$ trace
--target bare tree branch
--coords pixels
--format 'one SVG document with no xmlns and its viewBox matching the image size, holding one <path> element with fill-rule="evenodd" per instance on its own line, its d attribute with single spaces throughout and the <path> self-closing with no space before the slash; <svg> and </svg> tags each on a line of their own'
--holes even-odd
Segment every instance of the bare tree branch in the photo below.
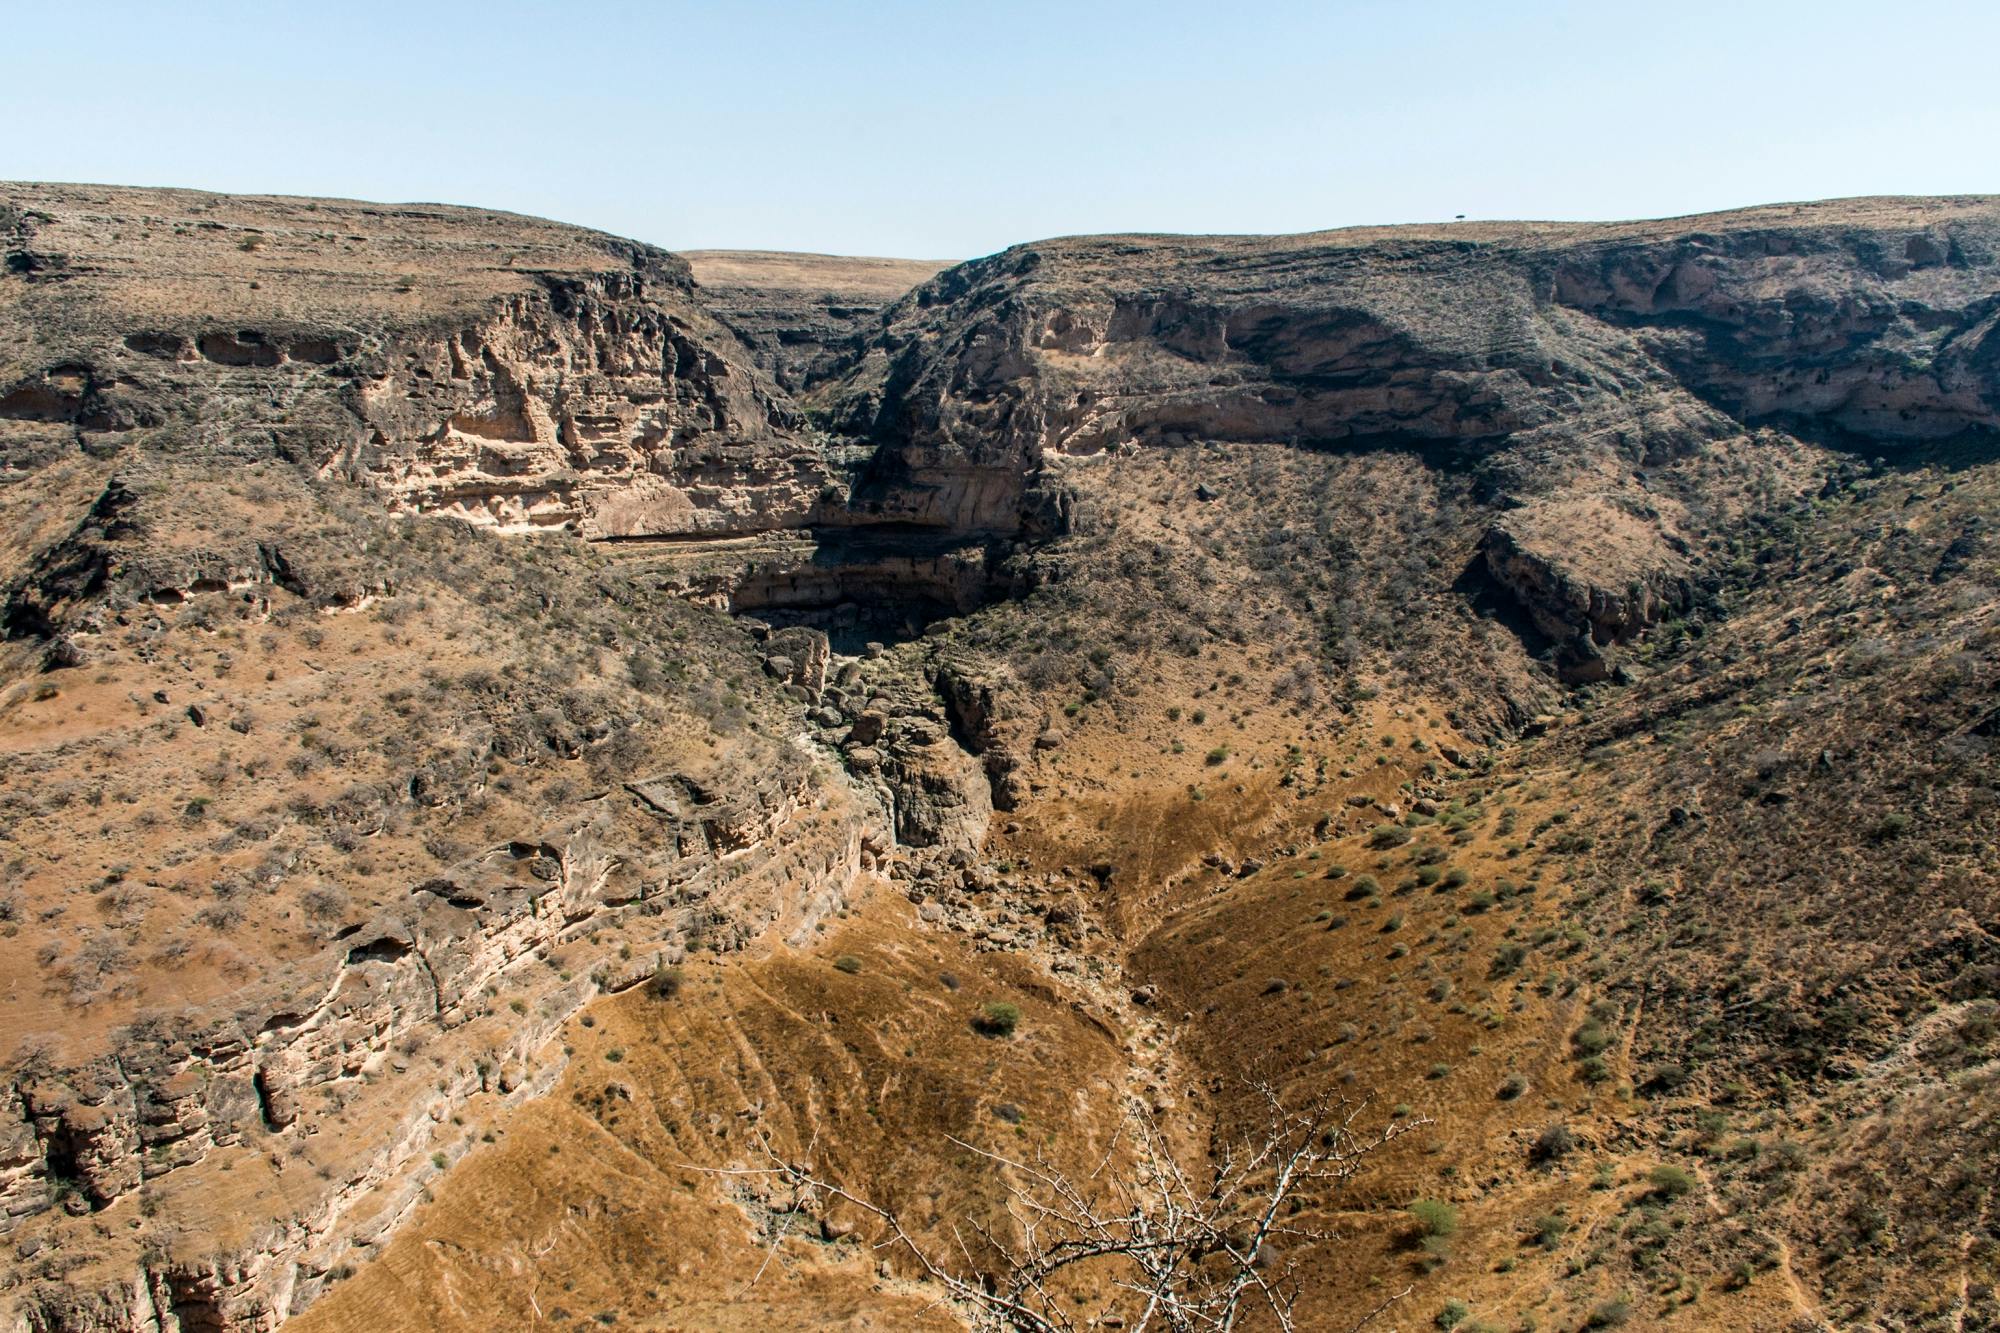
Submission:
<svg viewBox="0 0 2000 1333">
<path fill-rule="evenodd" d="M 698 1168 L 719 1175 L 774 1175 L 795 1190 L 795 1216 L 826 1200 L 842 1200 L 877 1220 L 884 1230 L 873 1248 L 902 1252 L 952 1301 L 985 1327 L 1022 1333 L 1074 1333 L 1078 1326 L 1065 1299 L 1081 1293 L 1129 1293 L 1123 1314 L 1134 1333 L 1229 1333 L 1252 1308 L 1267 1311 L 1281 1333 L 1292 1333 L 1299 1290 L 1293 1262 L 1275 1241 L 1322 1242 L 1331 1235 L 1282 1220 L 1355 1176 L 1370 1155 L 1429 1120 L 1404 1118 L 1367 1133 L 1357 1127 L 1369 1102 L 1322 1097 L 1289 1107 L 1274 1087 L 1255 1084 L 1264 1112 L 1250 1131 L 1214 1146 L 1200 1163 L 1185 1160 L 1148 1109 L 1134 1101 L 1092 1170 L 1075 1178 L 1047 1160 L 1039 1149 L 1025 1162 L 947 1135 L 948 1142 L 999 1169 L 1008 1189 L 1001 1228 L 966 1218 L 965 1225 L 990 1256 L 982 1264 L 959 1226 L 950 1227 L 951 1249 L 935 1254 L 907 1230 L 896 1213 L 819 1176 L 812 1164 L 813 1140 L 800 1161 L 788 1161 L 763 1137 L 758 1145 L 772 1165 L 761 1168 Z M 1409 1293 L 1407 1288 L 1386 1298 L 1352 1327 L 1361 1330 Z M 749 1285 L 759 1281 L 790 1231 L 789 1217 Z"/>
</svg>

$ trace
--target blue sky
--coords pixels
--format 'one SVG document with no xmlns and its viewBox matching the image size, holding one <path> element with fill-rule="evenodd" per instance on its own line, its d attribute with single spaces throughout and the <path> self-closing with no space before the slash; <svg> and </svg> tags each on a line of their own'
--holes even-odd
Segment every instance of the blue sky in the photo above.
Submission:
<svg viewBox="0 0 2000 1333">
<path fill-rule="evenodd" d="M 1181 3 L 596 3 L 100 3 L 9 2 L 4 26 L 13 55 L 0 88 L 0 176 L 482 204 L 587 224 L 676 248 L 757 247 L 958 259 L 1054 234 L 1132 230 L 1272 232 L 1447 218 L 1662 216 L 1753 203 L 1858 194 L 2000 192 L 2000 3 L 1690 2 L 1684 3 Z"/>
</svg>

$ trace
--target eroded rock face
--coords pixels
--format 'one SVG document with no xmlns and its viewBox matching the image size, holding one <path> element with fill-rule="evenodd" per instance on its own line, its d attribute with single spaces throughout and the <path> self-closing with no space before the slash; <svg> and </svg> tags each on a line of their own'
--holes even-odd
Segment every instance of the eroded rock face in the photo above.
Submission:
<svg viewBox="0 0 2000 1333">
<path fill-rule="evenodd" d="M 30 263 L 0 303 L 0 328 L 16 351 L 0 376 L 0 417 L 62 423 L 158 463 L 134 431 L 173 429 L 210 454 L 278 452 L 380 488 L 398 509 L 444 513 L 511 532 L 567 525 L 590 537 L 736 533 L 802 524 L 831 478 L 786 397 L 752 367 L 740 343 L 696 304 L 686 264 L 665 252 L 571 228 L 464 209 L 386 209 L 334 201 L 233 199 L 187 192 L 8 186 L 16 252 Z"/>
<path fill-rule="evenodd" d="M 478 1095 L 517 1100 L 545 1089 L 564 1063 L 549 1040 L 592 996 L 636 984 L 692 947 L 730 949 L 770 929 L 796 939 L 846 900 L 866 840 L 881 844 L 882 816 L 870 804 L 828 800 L 829 781 L 803 760 L 786 771 L 749 775 L 726 786 L 671 773 L 632 783 L 618 798 L 552 839 L 493 847 L 412 888 L 407 906 L 355 924 L 305 973 L 277 972 L 221 1015 L 196 1013 L 133 1027 L 113 1055 L 72 1067 L 32 1061 L 0 1102 L 0 1232 L 33 1222 L 57 1204 L 86 1214 L 106 1209 L 145 1186 L 193 1214 L 226 1206 L 193 1202 L 225 1185 L 247 1146 L 267 1153 L 315 1142 L 341 1142 L 341 1174 L 293 1184 L 246 1245 L 157 1254 L 125 1290 L 28 1289 L 20 1316 L 29 1330 L 147 1330 L 170 1328 L 268 1329 L 312 1299 L 342 1257 L 385 1236 L 438 1169 L 430 1162 L 454 1111 Z M 641 957 L 589 946 L 607 925 L 652 917 L 661 944 Z M 394 1132 L 357 1141 L 342 1125 L 355 1113 L 394 1122 Z M 527 993 L 512 1009 L 494 1003 L 500 985 Z M 560 947 L 573 955 L 559 974 L 547 960 Z"/>
<path fill-rule="evenodd" d="M 1671 552 L 1658 553 L 1653 561 L 1637 563 L 1623 583 L 1610 561 L 1594 564 L 1564 544 L 1527 537 L 1503 524 L 1490 529 L 1479 547 L 1486 572 L 1526 613 L 1536 630 L 1552 644 L 1558 670 L 1567 682 L 1584 683 L 1606 679 L 1613 669 L 1602 649 L 1625 640 L 1694 602 L 1695 590 L 1684 563 Z"/>
<path fill-rule="evenodd" d="M 891 309 L 880 341 L 829 395 L 845 425 L 882 445 L 856 489 L 855 510 L 899 522 L 1020 533 L 1041 531 L 1061 458 L 1213 440 L 1417 451 L 1437 465 L 1477 470 L 1491 499 L 1512 506 L 1592 488 L 1636 511 L 1647 499 L 1644 474 L 1708 452 L 1759 446 L 1758 428 L 1864 436 L 1877 448 L 2000 427 L 2000 370 L 1989 306 L 2000 246 L 2000 210 L 1984 199 L 1845 201 L 1650 223 L 1603 225 L 1509 224 L 1354 230 L 1284 238 L 1098 237 L 1034 243 L 946 271 Z M 1630 539 L 1583 526 L 1568 533 L 1564 575 L 1532 574 L 1502 538 L 1489 548 L 1496 578 L 1528 596 L 1530 614 L 1598 642 L 1620 621 L 1653 614 L 1685 573 L 1671 556 L 1611 578 Z M 1614 606 L 1635 576 L 1649 610 Z M 1574 617 L 1551 609 L 1575 593 L 1586 606 Z M 1670 553 L 1672 527 L 1660 524 L 1652 544 Z"/>
<path fill-rule="evenodd" d="M 485 319 L 438 340 L 417 337 L 386 351 L 384 372 L 359 387 L 358 400 L 367 441 L 352 452 L 352 465 L 402 508 L 518 531 L 566 524 L 589 538 L 737 534 L 803 525 L 831 480 L 823 459 L 801 436 L 798 412 L 742 365 L 681 292 L 663 293 L 621 273 L 546 283 L 546 291 L 511 297 Z"/>
</svg>

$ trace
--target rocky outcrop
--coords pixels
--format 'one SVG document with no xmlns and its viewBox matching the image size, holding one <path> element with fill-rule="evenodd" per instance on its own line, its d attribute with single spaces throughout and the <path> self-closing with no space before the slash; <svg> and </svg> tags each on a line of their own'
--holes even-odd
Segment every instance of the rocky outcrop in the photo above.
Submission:
<svg viewBox="0 0 2000 1333">
<path fill-rule="evenodd" d="M 992 808 L 1003 812 L 1014 810 L 1024 795 L 1020 775 L 1020 741 L 1024 728 L 1009 716 L 1009 682 L 998 678 L 997 669 L 984 669 L 963 661 L 949 660 L 939 663 L 933 680 L 954 737 L 966 751 L 980 758 L 989 785 Z M 1051 744 L 1041 743 L 1048 730 L 1041 729 L 1032 743 L 1044 749 L 1060 746 L 1059 734 Z"/>
<path fill-rule="evenodd" d="M 975 852 L 984 844 L 993 809 L 989 780 L 977 759 L 957 744 L 935 719 L 921 716 L 892 721 L 879 745 L 884 754 L 882 771 L 890 792 L 897 842 L 917 848 Z"/>
<path fill-rule="evenodd" d="M 563 829 L 486 850 L 411 889 L 407 905 L 350 925 L 311 969 L 278 971 L 235 999 L 227 1014 L 158 1015 L 133 1026 L 112 1054 L 77 1066 L 31 1059 L 0 1103 L 0 1228 L 19 1232 L 23 1254 L 66 1236 L 64 1211 L 90 1217 L 143 1191 L 177 1200 L 176 1216 L 217 1210 L 234 1166 L 257 1157 L 335 1140 L 341 1172 L 255 1199 L 242 1245 L 159 1242 L 108 1288 L 80 1272 L 26 1291 L 18 1316 L 27 1330 L 265 1329 L 310 1301 L 345 1256 L 384 1237 L 441 1165 L 467 1146 L 453 1115 L 475 1097 L 517 1100 L 546 1088 L 563 1063 L 550 1039 L 593 996 L 635 984 L 694 948 L 731 949 L 766 933 L 799 940 L 847 900 L 866 842 L 883 844 L 883 817 L 868 803 L 832 799 L 838 789 L 802 758 L 788 768 L 719 783 L 671 773 L 636 781 Z M 357 1134 L 354 1125 L 394 1126 L 389 1132 Z M 50 1245 L 50 1254 L 77 1254 L 71 1243 Z"/>
<path fill-rule="evenodd" d="M 185 192 L 8 187 L 15 216 L 32 218 L 16 245 L 36 262 L 6 284 L 0 327 L 14 350 L 0 370 L 0 417 L 66 423 L 87 436 L 160 429 L 212 453 L 277 453 L 378 487 L 398 510 L 444 513 L 512 532 L 567 524 L 588 537 L 757 531 L 804 522 L 830 479 L 789 400 L 751 367 L 735 338 L 697 305 L 686 264 L 656 249 L 547 223 L 459 209 L 383 209 L 331 201 L 228 199 Z M 128 266 L 151 277 L 180 268 L 183 300 L 158 301 L 176 282 L 134 283 Z M 154 455 L 166 441 L 126 439 L 112 443 Z M 457 253 L 438 254 L 425 232 L 447 233 Z M 162 252 L 132 264 L 141 237 Z"/>
<path fill-rule="evenodd" d="M 919 473 L 957 458 L 969 470 L 957 502 L 997 519 L 997 477 L 1032 469 L 1044 452 L 1094 452 L 1129 439 L 1166 445 L 1192 439 L 1454 445 L 1469 456 L 1528 444 L 1615 444 L 1635 459 L 1666 457 L 1765 417 L 1803 417 L 1893 441 L 2000 425 L 1989 276 L 2000 257 L 2000 211 L 1983 199 L 1850 201 L 1625 225 L 1515 224 L 1365 229 L 1281 238 L 1090 237 L 1025 245 L 944 273 L 892 309 L 880 346 L 842 387 L 849 419 L 883 439 L 905 439 L 904 465 Z"/>
<path fill-rule="evenodd" d="M 1530 544 L 1504 525 L 1491 528 L 1479 547 L 1486 574 L 1524 610 L 1538 633 L 1550 642 L 1561 678 L 1575 684 L 1608 679 L 1613 668 L 1603 649 L 1627 640 L 1671 614 L 1690 606 L 1695 594 L 1690 579 L 1657 566 L 1643 569 L 1622 586 L 1606 586 L 1604 580 L 1616 575 L 1578 566 L 1571 553 Z"/>
<path fill-rule="evenodd" d="M 811 517 L 831 479 L 824 460 L 800 432 L 800 414 L 740 364 L 732 364 L 718 335 L 686 305 L 683 293 L 661 294 L 625 274 L 547 282 L 545 291 L 513 297 L 478 323 L 443 337 L 412 338 L 389 349 L 354 392 L 366 439 L 341 460 L 402 508 L 518 531 L 566 524 L 586 538 L 733 534 L 797 526 Z"/>
</svg>

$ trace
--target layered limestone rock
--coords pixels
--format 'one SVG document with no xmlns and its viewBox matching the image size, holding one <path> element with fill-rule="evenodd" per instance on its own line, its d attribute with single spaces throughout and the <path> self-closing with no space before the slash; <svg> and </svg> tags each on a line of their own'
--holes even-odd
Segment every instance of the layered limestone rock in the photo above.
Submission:
<svg viewBox="0 0 2000 1333">
<path fill-rule="evenodd" d="M 906 438 L 903 463 L 917 473 L 959 458 L 969 470 L 956 503 L 991 513 L 990 481 L 1052 452 L 1093 452 L 1127 440 L 1170 444 L 1191 439 L 1457 445 L 1469 453 L 1602 436 L 1637 460 L 1670 456 L 1749 420 L 1796 415 L 1894 440 L 2000 425 L 1986 297 L 2000 239 L 2000 211 L 1984 199 L 1849 201 L 1635 224 L 1513 224 L 1363 229 L 1281 238 L 1092 237 L 1025 245 L 947 272 L 894 307 L 880 345 L 842 387 L 847 412 L 882 438 Z"/>
<path fill-rule="evenodd" d="M 613 549 L 614 557 L 633 577 L 697 603 L 740 614 L 760 615 L 769 612 L 856 612 L 867 607 L 873 615 L 916 628 L 937 615 L 965 613 L 1010 589 L 1016 577 L 1004 568 L 1014 544 L 960 540 L 956 537 L 837 528 L 767 535 L 755 541 L 724 544 L 670 540 L 622 543 Z"/>
<path fill-rule="evenodd" d="M 800 526 L 810 519 L 832 479 L 820 454 L 800 434 L 800 415 L 726 356 L 717 336 L 689 309 L 664 303 L 638 279 L 609 274 L 549 284 L 546 291 L 511 298 L 485 320 L 439 340 L 412 340 L 387 352 L 382 373 L 370 375 L 357 396 L 368 439 L 345 460 L 406 510 L 447 515 L 513 532 L 566 524 L 586 538 L 734 534 Z"/>
<path fill-rule="evenodd" d="M 8 186 L 0 204 L 11 223 L 8 264 L 17 276 L 0 291 L 0 419 L 65 424 L 106 451 L 166 452 L 133 432 L 177 428 L 174 453 L 279 453 L 381 488 L 396 508 L 451 515 L 514 532 L 568 524 L 587 536 L 736 533 L 799 525 L 811 515 L 831 477 L 788 400 L 750 365 L 740 343 L 696 304 L 687 265 L 667 253 L 577 229 L 469 209 L 389 208 L 332 201 L 238 198 L 173 191 Z"/>
<path fill-rule="evenodd" d="M 1626 510 L 1601 495 L 1545 500 L 1511 512 L 1488 530 L 1479 547 L 1484 573 L 1524 612 L 1534 631 L 1548 641 L 1561 676 L 1579 684 L 1608 678 L 1614 669 L 1604 650 L 1691 606 L 1698 595 L 1690 546 L 1655 509 Z M 1588 541 L 1580 544 L 1577 534 L 1591 534 Z"/>
<path fill-rule="evenodd" d="M 0 1229 L 16 1232 L 19 1252 L 98 1257 L 22 1288 L 15 1317 L 26 1330 L 268 1329 L 311 1300 L 345 1257 L 384 1238 L 443 1164 L 470 1144 L 453 1120 L 474 1098 L 517 1100 L 545 1089 L 563 1064 L 551 1038 L 593 996 L 639 983 L 692 947 L 730 949 L 766 934 L 797 940 L 846 902 L 868 846 L 885 846 L 884 815 L 801 762 L 724 786 L 673 773 L 634 782 L 562 831 L 484 851 L 412 888 L 406 906 L 351 925 L 312 968 L 283 970 L 233 998 L 228 1010 L 153 1017 L 130 1030 L 112 1054 L 75 1066 L 31 1057 L 0 1107 Z M 68 1234 L 98 1214 L 134 1212 L 133 1195 L 167 1216 L 236 1216 L 208 1238 L 134 1235 L 144 1252 L 85 1245 Z M 249 1202 L 224 1203 L 260 1160 L 323 1147 L 339 1170 L 272 1181 Z"/>
<path fill-rule="evenodd" d="M 944 272 L 890 310 L 882 337 L 840 384 L 825 391 L 840 423 L 882 445 L 855 491 L 855 508 L 898 522 L 1027 534 L 1042 532 L 1062 457 L 1217 440 L 1316 448 L 1411 450 L 1438 466 L 1474 470 L 1496 511 L 1589 491 L 1625 517 L 1607 527 L 1579 523 L 1564 535 L 1560 572 L 1502 529 L 1477 557 L 1586 676 L 1601 669 L 1570 649 L 1620 638 L 1679 599 L 1688 564 L 1668 523 L 1635 542 L 1629 520 L 1659 499 L 1647 475 L 1705 455 L 1761 446 L 1764 426 L 1809 437 L 1865 438 L 1876 451 L 2000 426 L 2000 350 L 1989 302 L 2000 251 L 2000 207 L 1974 199 L 1840 201 L 1626 225 L 1506 224 L 1360 229 L 1293 237 L 1091 237 L 1033 243 Z M 1701 510 L 1733 506 L 1726 478 L 1703 478 L 1706 493 L 1683 498 Z M 1649 546 L 1659 558 L 1632 566 L 1634 547 Z"/>
</svg>

